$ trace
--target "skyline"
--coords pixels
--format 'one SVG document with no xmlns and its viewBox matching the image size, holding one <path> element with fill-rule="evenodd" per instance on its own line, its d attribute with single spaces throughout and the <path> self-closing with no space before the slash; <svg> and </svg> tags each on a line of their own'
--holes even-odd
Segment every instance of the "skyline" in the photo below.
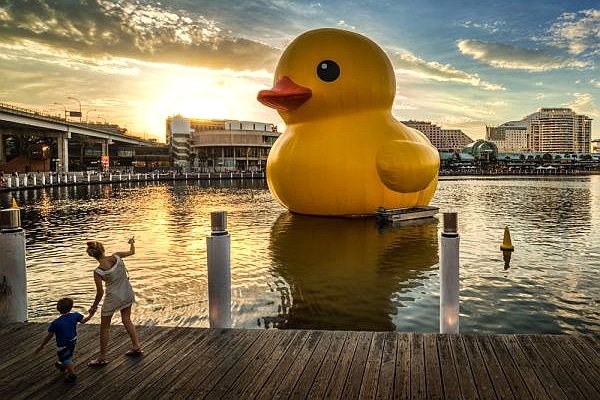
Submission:
<svg viewBox="0 0 600 400">
<path fill-rule="evenodd" d="M 217 118 L 261 121 L 283 125 L 279 115 L 255 101 L 257 92 L 271 86 L 273 72 L 279 56 L 289 41 L 306 30 L 321 27 L 338 27 L 366 35 L 385 49 L 395 68 L 397 84 L 393 115 L 400 120 L 426 120 L 450 129 L 461 129 L 474 139 L 485 138 L 485 126 L 522 118 L 542 107 L 569 107 L 596 120 L 600 115 L 600 81 L 597 64 L 600 59 L 600 9 L 593 2 L 488 2 L 484 4 L 471 1 L 450 4 L 427 1 L 418 6 L 382 1 L 341 2 L 296 2 L 281 0 L 255 0 L 224 5 L 203 1 L 178 0 L 169 2 L 84 0 L 79 2 L 0 0 L 0 76 L 0 100 L 62 114 L 63 108 L 52 104 L 59 101 L 75 111 L 79 105 L 69 97 L 80 99 L 85 110 L 99 110 L 89 113 L 92 121 L 100 115 L 137 133 L 145 132 L 164 141 L 166 117 L 179 113 L 193 118 Z M 600 127 L 592 122 L 592 138 L 600 138 Z"/>
</svg>

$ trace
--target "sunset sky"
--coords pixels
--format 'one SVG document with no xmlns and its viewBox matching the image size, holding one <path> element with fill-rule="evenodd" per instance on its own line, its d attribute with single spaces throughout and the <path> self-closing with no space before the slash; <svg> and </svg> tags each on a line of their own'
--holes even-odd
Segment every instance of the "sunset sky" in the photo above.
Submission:
<svg viewBox="0 0 600 400">
<path fill-rule="evenodd" d="M 449 128 L 460 128 L 475 139 L 485 137 L 485 125 L 519 119 L 541 107 L 570 107 L 593 118 L 593 137 L 600 138 L 600 9 L 598 1 L 406 1 L 378 0 L 317 2 L 277 0 L 221 1 L 178 0 L 169 1 L 39 0 L 0 0 L 0 101 L 62 113 L 63 108 L 52 103 L 60 102 L 77 111 L 77 102 L 67 97 L 75 97 L 83 102 L 83 114 L 93 121 L 103 119 L 123 125 L 132 131 L 164 140 L 166 116 L 178 113 L 191 117 L 254 120 L 282 124 L 278 114 L 256 102 L 256 92 L 271 86 L 274 68 L 281 51 L 294 37 L 307 30 L 322 27 L 338 27 L 367 35 L 385 49 L 396 69 L 397 91 L 393 114 L 399 119 L 425 119 Z"/>
</svg>

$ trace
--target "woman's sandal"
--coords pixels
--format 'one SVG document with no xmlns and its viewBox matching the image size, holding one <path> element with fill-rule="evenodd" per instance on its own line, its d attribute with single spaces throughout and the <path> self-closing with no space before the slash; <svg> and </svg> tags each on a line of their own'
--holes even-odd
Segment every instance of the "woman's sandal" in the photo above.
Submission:
<svg viewBox="0 0 600 400">
<path fill-rule="evenodd" d="M 103 359 L 93 359 L 89 361 L 87 365 L 90 367 L 97 367 L 104 366 L 108 364 L 108 361 Z"/>
<path fill-rule="evenodd" d="M 131 349 L 124 354 L 127 356 L 136 357 L 138 356 L 142 356 L 143 354 L 143 350 L 142 352 L 141 348 L 137 348 L 139 349 Z"/>
</svg>

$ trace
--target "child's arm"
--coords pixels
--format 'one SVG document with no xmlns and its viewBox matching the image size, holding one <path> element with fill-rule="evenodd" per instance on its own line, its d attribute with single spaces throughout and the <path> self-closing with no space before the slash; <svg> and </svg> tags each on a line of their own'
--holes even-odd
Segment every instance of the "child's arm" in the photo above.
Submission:
<svg viewBox="0 0 600 400">
<path fill-rule="evenodd" d="M 48 342 L 52 339 L 53 335 L 53 333 L 52 332 L 48 332 L 47 336 L 44 339 L 40 345 L 36 348 L 35 352 L 36 354 L 40 352 Z"/>
</svg>

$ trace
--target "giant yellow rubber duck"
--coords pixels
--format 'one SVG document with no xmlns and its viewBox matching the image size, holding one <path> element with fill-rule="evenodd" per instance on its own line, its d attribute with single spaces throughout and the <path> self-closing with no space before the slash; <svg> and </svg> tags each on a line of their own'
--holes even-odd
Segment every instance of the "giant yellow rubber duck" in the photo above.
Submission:
<svg viewBox="0 0 600 400">
<path fill-rule="evenodd" d="M 402 124 L 393 117 L 391 111 L 396 89 L 394 71 L 389 59 L 379 46 L 364 36 L 343 30 L 326 28 L 305 32 L 290 43 L 283 53 L 276 68 L 273 89 L 259 91 L 258 101 L 277 110 L 286 124 L 286 130 L 275 142 L 267 160 L 267 183 L 274 197 L 292 212 L 313 215 L 346 216 L 374 214 L 378 207 L 397 208 L 428 205 L 435 191 L 439 166 L 439 156 L 436 149 L 423 134 Z"/>
</svg>

